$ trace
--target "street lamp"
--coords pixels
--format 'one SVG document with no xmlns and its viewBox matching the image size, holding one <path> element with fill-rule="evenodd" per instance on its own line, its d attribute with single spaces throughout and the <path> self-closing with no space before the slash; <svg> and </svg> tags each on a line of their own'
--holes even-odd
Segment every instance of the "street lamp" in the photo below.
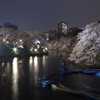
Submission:
<svg viewBox="0 0 100 100">
<path fill-rule="evenodd" d="M 37 51 L 37 49 L 34 49 L 34 51 Z"/>
<path fill-rule="evenodd" d="M 14 46 L 13 51 L 17 51 L 17 47 L 16 49 Z"/>
</svg>

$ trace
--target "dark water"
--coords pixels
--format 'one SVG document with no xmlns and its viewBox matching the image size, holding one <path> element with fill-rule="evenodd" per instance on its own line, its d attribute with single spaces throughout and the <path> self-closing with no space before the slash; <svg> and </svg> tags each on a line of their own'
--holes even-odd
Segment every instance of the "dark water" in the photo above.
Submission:
<svg viewBox="0 0 100 100">
<path fill-rule="evenodd" d="M 0 61 L 0 100 L 90 100 L 92 99 L 75 96 L 64 92 L 55 91 L 50 88 L 45 88 L 40 85 L 37 80 L 40 76 L 49 72 L 56 71 L 57 69 L 61 67 L 61 63 L 64 59 L 66 63 L 66 67 L 70 70 L 81 69 L 81 68 L 85 69 L 87 67 L 80 66 L 74 65 L 76 64 L 71 63 L 66 60 L 66 53 L 62 53 L 63 57 L 59 57 L 59 56 L 61 53 L 59 52 L 50 52 L 49 56 L 35 57 L 17 58 L 16 57 L 12 59 L 3 60 L 2 58 Z M 92 88 L 100 89 L 100 77 L 93 75 L 88 75 L 80 73 L 76 74 L 72 74 L 64 76 L 56 75 L 52 76 L 51 79 L 53 83 L 57 85 L 57 84 L 61 83 L 66 86 L 73 89 L 80 90 L 87 90 L 83 88 L 84 84 L 86 86 L 94 87 Z"/>
</svg>

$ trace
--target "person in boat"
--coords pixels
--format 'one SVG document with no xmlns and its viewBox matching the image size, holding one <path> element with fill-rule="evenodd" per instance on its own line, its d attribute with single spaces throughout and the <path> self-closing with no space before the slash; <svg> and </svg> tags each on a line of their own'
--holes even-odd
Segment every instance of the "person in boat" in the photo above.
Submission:
<svg viewBox="0 0 100 100">
<path fill-rule="evenodd" d="M 66 65 L 64 60 L 62 63 L 62 66 L 65 66 Z"/>
<path fill-rule="evenodd" d="M 62 66 L 61 71 L 66 71 L 67 69 L 65 67 L 66 65 L 64 60 L 61 64 Z"/>
</svg>

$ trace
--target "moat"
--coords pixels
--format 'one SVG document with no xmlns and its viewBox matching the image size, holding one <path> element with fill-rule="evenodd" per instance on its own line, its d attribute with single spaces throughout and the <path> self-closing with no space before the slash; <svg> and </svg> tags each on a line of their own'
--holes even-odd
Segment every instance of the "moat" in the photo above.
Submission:
<svg viewBox="0 0 100 100">
<path fill-rule="evenodd" d="M 0 59 L 0 94 L 0 100 L 39 100 L 56 100 L 54 99 L 62 100 L 60 99 L 67 100 L 65 99 L 72 100 L 91 100 L 87 98 L 83 98 L 66 93 L 55 91 L 50 88 L 45 88 L 40 85 L 37 80 L 38 80 L 38 78 L 44 74 L 54 71 L 59 70 L 57 69 L 61 68 L 61 62 L 64 61 L 66 62 L 66 68 L 70 69 L 68 70 L 73 70 L 82 69 L 84 70 L 88 67 L 84 66 L 79 66 L 75 64 L 68 61 L 67 61 L 66 57 L 66 53 L 62 53 L 62 55 L 62 57 L 58 56 L 61 54 L 61 52 L 57 51 L 58 52 L 53 51 L 48 53 L 50 54 L 49 55 L 37 56 L 21 57 L 17 57 L 6 59 L 7 60 Z M 52 82 L 57 85 L 60 83 L 70 88 L 78 90 L 85 90 L 84 87 L 84 86 L 88 86 L 96 88 L 100 90 L 100 77 L 94 75 L 90 75 L 82 74 L 81 73 L 75 74 L 74 73 L 69 75 L 63 76 L 61 76 L 58 74 L 51 77 Z M 6 77 L 3 81 L 3 77 L 6 76 Z"/>
</svg>

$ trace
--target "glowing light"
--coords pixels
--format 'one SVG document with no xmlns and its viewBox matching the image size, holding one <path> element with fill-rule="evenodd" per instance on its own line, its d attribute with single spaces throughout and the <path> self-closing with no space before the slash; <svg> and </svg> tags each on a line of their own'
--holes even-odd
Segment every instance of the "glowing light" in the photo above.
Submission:
<svg viewBox="0 0 100 100">
<path fill-rule="evenodd" d="M 37 74 L 38 68 L 38 57 L 36 55 L 34 58 L 34 70 Z"/>
<path fill-rule="evenodd" d="M 17 51 L 17 48 L 13 48 L 14 51 Z"/>
<path fill-rule="evenodd" d="M 48 50 L 47 46 L 45 49 L 46 50 Z"/>
<path fill-rule="evenodd" d="M 45 49 L 42 50 L 45 51 Z"/>
<path fill-rule="evenodd" d="M 32 57 L 31 55 L 29 62 L 32 67 Z"/>
<path fill-rule="evenodd" d="M 35 55 L 34 60 L 34 65 L 37 66 L 37 63 L 38 59 Z"/>
<path fill-rule="evenodd" d="M 30 51 L 33 51 L 31 47 Z"/>
<path fill-rule="evenodd" d="M 37 51 L 37 49 L 33 50 L 36 51 Z"/>
<path fill-rule="evenodd" d="M 10 42 L 6 41 L 7 44 Z"/>
<path fill-rule="evenodd" d="M 37 40 L 34 42 L 40 44 L 40 42 L 41 41 Z"/>
<path fill-rule="evenodd" d="M 100 78 L 100 72 L 95 74 L 97 75 L 95 76 L 99 76 Z"/>
<path fill-rule="evenodd" d="M 20 39 L 20 42 L 22 42 L 22 39 Z"/>
<path fill-rule="evenodd" d="M 3 68 L 5 64 L 3 63 L 5 62 L 2 62 L 2 66 Z"/>
<path fill-rule="evenodd" d="M 3 39 L 4 42 L 7 40 Z"/>
<path fill-rule="evenodd" d="M 18 98 L 18 63 L 17 62 L 18 60 L 16 56 L 13 60 L 13 67 L 12 65 L 13 71 L 12 69 L 13 73 L 12 77 L 13 75 L 12 80 L 12 90 L 14 95 L 15 95 L 13 99 L 16 100 L 14 99 Z"/>
<path fill-rule="evenodd" d="M 43 64 L 44 69 L 46 66 L 46 56 L 43 55 L 43 60 L 42 58 Z"/>
<path fill-rule="evenodd" d="M 13 73 L 16 73 L 17 71 L 17 60 L 16 56 L 13 60 Z"/>
<path fill-rule="evenodd" d="M 46 38 L 47 42 L 49 39 L 50 38 Z"/>
<path fill-rule="evenodd" d="M 34 63 L 32 64 L 34 64 L 33 69 L 35 70 L 32 70 L 34 74 L 35 75 L 34 80 L 36 87 L 38 84 L 37 85 L 38 74 L 37 76 L 39 68 L 38 65 L 38 60 L 39 60 L 37 56 L 35 56 L 33 60 Z M 33 84 L 32 85 L 33 87 Z"/>
<path fill-rule="evenodd" d="M 19 45 L 20 48 L 23 48 L 23 45 Z"/>
</svg>

